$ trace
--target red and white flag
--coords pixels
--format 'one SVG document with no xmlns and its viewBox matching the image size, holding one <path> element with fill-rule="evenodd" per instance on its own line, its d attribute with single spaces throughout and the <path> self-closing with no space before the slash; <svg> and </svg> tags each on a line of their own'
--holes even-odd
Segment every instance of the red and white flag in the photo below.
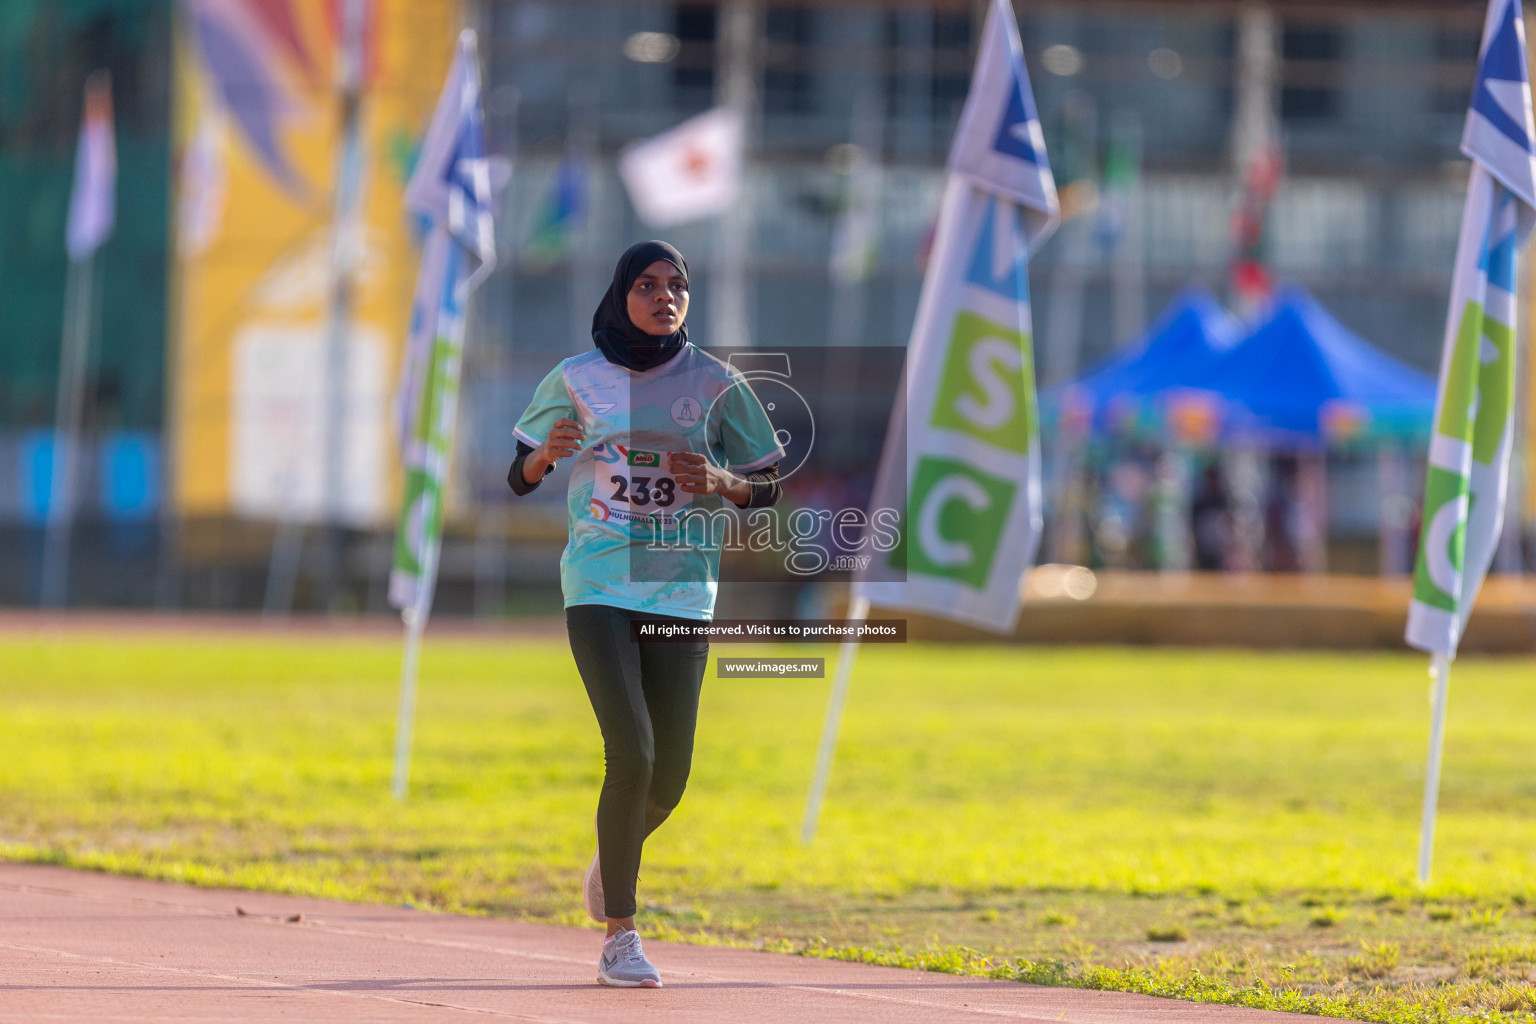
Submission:
<svg viewBox="0 0 1536 1024">
<path fill-rule="evenodd" d="M 663 133 L 629 146 L 619 157 L 619 171 L 641 220 L 653 228 L 662 228 L 722 213 L 733 204 L 739 194 L 743 159 L 744 125 L 741 113 L 721 106 L 699 115 Z"/>
<path fill-rule="evenodd" d="M 85 108 L 78 145 L 75 172 L 66 228 L 66 245 L 70 258 L 77 260 L 88 256 L 110 235 L 115 219 L 115 199 L 116 159 L 110 80 L 107 72 L 101 71 L 92 75 L 86 83 Z"/>
</svg>

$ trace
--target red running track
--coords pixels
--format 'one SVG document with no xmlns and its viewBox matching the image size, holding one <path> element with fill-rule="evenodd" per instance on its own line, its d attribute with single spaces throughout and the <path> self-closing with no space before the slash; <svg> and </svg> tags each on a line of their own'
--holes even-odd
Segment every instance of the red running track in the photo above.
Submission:
<svg viewBox="0 0 1536 1024">
<path fill-rule="evenodd" d="M 716 1024 L 739 1021 L 869 1024 L 1030 1021 L 1076 1024 L 1280 1024 L 1312 1018 L 1124 994 L 1052 988 L 740 950 L 648 942 L 645 948 L 666 982 L 662 990 L 610 989 L 595 984 L 599 931 L 154 882 L 38 865 L 0 863 L 0 1022 L 348 1022 L 649 1022 Z"/>
</svg>

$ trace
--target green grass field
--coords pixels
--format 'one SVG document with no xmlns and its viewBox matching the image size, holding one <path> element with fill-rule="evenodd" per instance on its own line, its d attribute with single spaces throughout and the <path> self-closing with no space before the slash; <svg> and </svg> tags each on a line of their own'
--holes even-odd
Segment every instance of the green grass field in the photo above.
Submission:
<svg viewBox="0 0 1536 1024">
<path fill-rule="evenodd" d="M 646 847 L 640 919 L 652 934 L 1071 984 L 1123 988 L 1385 1021 L 1441 1021 L 1462 1015 L 1536 1021 L 1536 954 L 1536 661 L 1464 660 L 1453 674 L 1435 883 L 1424 893 L 1412 883 L 1429 712 L 1424 658 L 1152 650 L 875 646 L 862 652 L 819 841 L 802 848 L 797 832 L 828 687 L 827 681 L 707 680 L 693 778 L 681 808 Z M 400 807 L 388 795 L 400 648 L 393 641 L 69 635 L 53 640 L 0 635 L 0 855 L 189 881 L 581 923 L 577 886 L 589 855 L 602 749 L 566 647 L 558 641 L 429 640 L 424 653 L 412 798 Z M 715 654 L 770 653 L 736 646 Z"/>
</svg>

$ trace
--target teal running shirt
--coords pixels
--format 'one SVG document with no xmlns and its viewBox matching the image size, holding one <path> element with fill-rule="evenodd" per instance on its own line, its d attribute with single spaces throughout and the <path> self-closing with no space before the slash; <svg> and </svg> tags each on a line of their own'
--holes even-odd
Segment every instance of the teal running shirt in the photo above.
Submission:
<svg viewBox="0 0 1536 1024">
<path fill-rule="evenodd" d="M 560 561 L 564 605 L 603 604 L 630 610 L 702 620 L 712 619 L 718 587 L 721 536 L 713 528 L 684 533 L 692 542 L 656 549 L 648 546 L 658 531 L 676 537 L 687 514 L 723 509 L 724 499 L 719 494 L 697 495 L 683 491 L 667 471 L 667 452 L 704 452 L 713 463 L 741 475 L 769 465 L 785 457 L 772 424 L 746 379 L 733 367 L 689 344 L 665 364 L 641 373 L 612 364 L 597 350 L 563 360 L 541 383 L 513 431 L 517 439 L 537 448 L 561 417 L 578 421 L 585 432 L 585 447 L 572 459 L 568 498 L 568 542 Z"/>
</svg>

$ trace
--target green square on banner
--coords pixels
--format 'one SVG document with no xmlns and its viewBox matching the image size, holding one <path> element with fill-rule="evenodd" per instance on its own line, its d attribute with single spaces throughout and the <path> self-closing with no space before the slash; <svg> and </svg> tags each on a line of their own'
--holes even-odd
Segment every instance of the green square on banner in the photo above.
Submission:
<svg viewBox="0 0 1536 1024">
<path fill-rule="evenodd" d="M 986 589 L 996 554 L 1018 487 L 1016 481 L 994 476 L 962 461 L 923 455 L 916 466 L 905 525 L 890 561 L 911 574 L 953 579 L 979 589 Z"/>
<path fill-rule="evenodd" d="M 934 427 L 959 431 L 1006 451 L 1023 454 L 1029 451 L 1036 422 L 1033 389 L 1026 387 L 1026 381 L 1033 371 L 1029 336 L 967 311 L 957 313 L 931 421 Z"/>
</svg>

